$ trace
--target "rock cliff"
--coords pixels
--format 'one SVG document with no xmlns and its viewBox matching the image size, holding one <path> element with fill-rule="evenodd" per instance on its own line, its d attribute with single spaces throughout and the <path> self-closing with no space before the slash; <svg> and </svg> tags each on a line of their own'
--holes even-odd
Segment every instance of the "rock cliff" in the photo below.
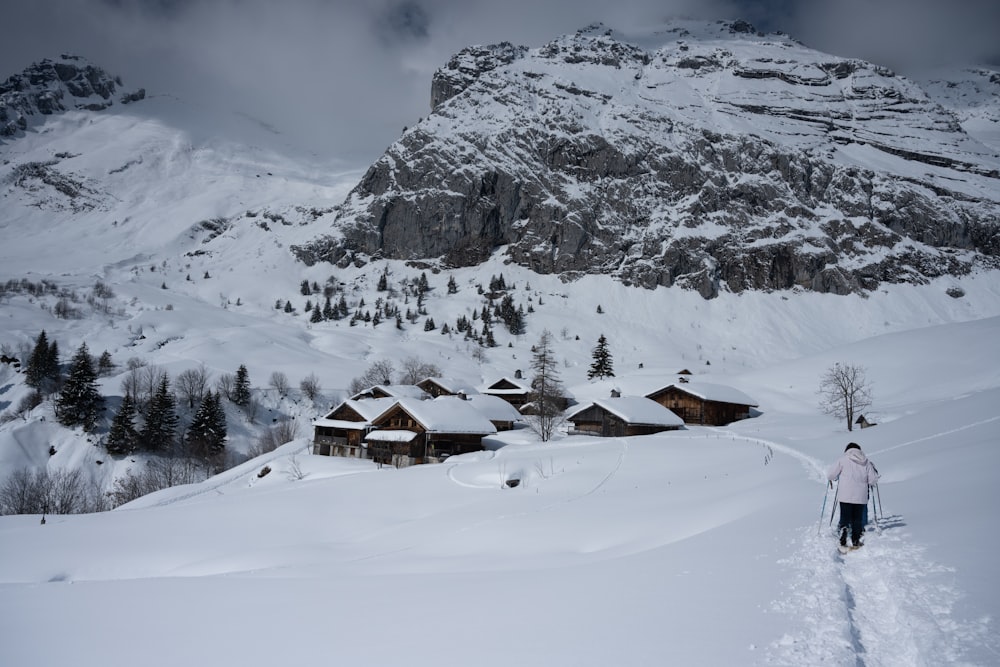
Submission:
<svg viewBox="0 0 1000 667">
<path fill-rule="evenodd" d="M 961 117 L 914 82 L 874 64 L 817 53 L 783 35 L 762 35 L 744 22 L 684 22 L 641 36 L 623 36 L 596 25 L 532 50 L 507 44 L 464 49 L 435 74 L 431 89 L 432 113 L 400 138 L 368 171 L 343 204 L 330 232 L 293 250 L 302 261 L 342 263 L 385 257 L 471 266 L 495 252 L 542 273 L 614 275 L 625 283 L 648 287 L 678 285 L 697 290 L 707 298 L 726 291 L 799 288 L 840 294 L 873 289 L 883 282 L 922 282 L 931 277 L 998 265 L 1000 242 L 1000 154 L 963 125 Z"/>
</svg>

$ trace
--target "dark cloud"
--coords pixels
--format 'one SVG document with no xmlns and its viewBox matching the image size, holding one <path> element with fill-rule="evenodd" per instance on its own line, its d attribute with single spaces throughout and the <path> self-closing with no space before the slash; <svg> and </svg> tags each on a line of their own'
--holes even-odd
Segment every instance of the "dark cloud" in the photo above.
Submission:
<svg viewBox="0 0 1000 667">
<path fill-rule="evenodd" d="M 986 0 L 700 0 L 444 0 L 289 0 L 279 3 L 268 0 L 49 0 L 8 4 L 3 13 L 5 37 L 0 42 L 0 76 L 17 72 L 32 61 L 66 52 L 77 53 L 124 77 L 127 85 L 195 100 L 222 110 L 246 112 L 320 153 L 339 155 L 362 164 L 374 160 L 402 129 L 428 112 L 431 74 L 456 51 L 471 44 L 508 41 L 535 46 L 595 21 L 626 30 L 682 16 L 707 19 L 745 18 L 764 30 L 782 30 L 816 48 L 840 55 L 869 58 L 903 70 L 911 64 L 998 59 L 996 34 L 1000 34 L 1000 2 Z"/>
</svg>

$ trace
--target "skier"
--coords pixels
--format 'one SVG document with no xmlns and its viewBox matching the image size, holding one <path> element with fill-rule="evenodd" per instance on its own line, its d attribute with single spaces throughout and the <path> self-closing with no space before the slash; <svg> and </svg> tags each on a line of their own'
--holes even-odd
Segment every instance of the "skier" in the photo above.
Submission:
<svg viewBox="0 0 1000 667">
<path fill-rule="evenodd" d="M 844 455 L 828 470 L 828 478 L 831 482 L 839 480 L 838 493 L 840 509 L 840 520 L 839 525 L 841 550 L 847 550 L 848 529 L 850 529 L 852 548 L 856 549 L 862 546 L 861 537 L 863 530 L 863 517 L 868 501 L 869 487 L 877 483 L 879 475 L 874 466 L 857 443 L 851 442 L 846 446 Z"/>
</svg>

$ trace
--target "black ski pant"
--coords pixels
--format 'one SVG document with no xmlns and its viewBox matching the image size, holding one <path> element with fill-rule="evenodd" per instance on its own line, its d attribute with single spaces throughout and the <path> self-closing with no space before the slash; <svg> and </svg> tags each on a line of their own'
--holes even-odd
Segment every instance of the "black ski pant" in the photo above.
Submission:
<svg viewBox="0 0 1000 667">
<path fill-rule="evenodd" d="M 856 545 L 860 544 L 861 536 L 863 529 L 864 512 L 866 508 L 866 504 L 861 504 L 840 502 L 840 516 L 839 527 L 842 535 L 845 529 L 849 529 L 852 544 Z"/>
</svg>

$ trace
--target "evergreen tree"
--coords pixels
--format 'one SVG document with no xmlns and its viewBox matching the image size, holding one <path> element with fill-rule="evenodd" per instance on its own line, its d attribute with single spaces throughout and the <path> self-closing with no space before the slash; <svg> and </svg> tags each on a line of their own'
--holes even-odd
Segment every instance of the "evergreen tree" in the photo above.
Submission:
<svg viewBox="0 0 1000 667">
<path fill-rule="evenodd" d="M 424 331 L 431 331 L 437 328 L 432 317 L 428 317 L 424 325 Z"/>
<path fill-rule="evenodd" d="M 150 451 L 159 452 L 170 451 L 175 443 L 176 430 L 179 421 L 176 410 L 176 399 L 169 387 L 169 378 L 167 374 L 163 373 L 156 391 L 151 400 L 147 413 L 144 427 L 141 432 L 140 439 L 144 448 Z"/>
<path fill-rule="evenodd" d="M 587 374 L 588 379 L 614 377 L 612 356 L 608 348 L 608 344 L 605 336 L 601 334 L 598 340 L 597 344 L 592 353 L 593 362 Z"/>
<path fill-rule="evenodd" d="M 92 431 L 96 428 L 100 415 L 104 408 L 104 399 L 98 391 L 96 382 L 97 376 L 86 343 L 82 343 L 72 361 L 69 374 L 56 401 L 55 410 L 59 422 L 65 426 L 82 426 L 85 431 Z"/>
<path fill-rule="evenodd" d="M 98 361 L 97 368 L 98 374 L 102 376 L 110 375 L 115 368 L 116 367 L 109 352 L 106 349 L 101 355 Z"/>
<path fill-rule="evenodd" d="M 387 273 L 389 269 L 386 267 L 383 271 L 379 279 L 377 286 L 377 291 L 383 292 L 388 290 L 388 277 Z"/>
<path fill-rule="evenodd" d="M 113 455 L 127 455 L 136 449 L 139 437 L 135 427 L 135 420 L 136 412 L 134 402 L 130 394 L 126 393 L 119 409 L 112 422 L 106 444 L 107 451 Z"/>
<path fill-rule="evenodd" d="M 453 276 L 450 276 L 447 285 L 447 294 L 454 294 L 458 292 L 457 284 Z"/>
<path fill-rule="evenodd" d="M 430 288 L 428 280 L 425 272 L 422 272 L 419 281 L 418 286 L 419 294 L 422 295 L 427 292 Z"/>
<path fill-rule="evenodd" d="M 42 330 L 36 340 L 36 344 L 25 366 L 25 383 L 45 394 L 55 390 L 59 385 L 61 378 L 58 357 L 58 344 L 54 341 L 49 343 L 46 332 Z"/>
<path fill-rule="evenodd" d="M 307 279 L 300 282 L 300 293 L 303 295 L 311 295 L 311 288 Z"/>
<path fill-rule="evenodd" d="M 320 307 L 318 301 L 317 303 L 312 311 L 310 319 L 310 323 L 318 323 L 323 321 L 323 313 Z"/>
<path fill-rule="evenodd" d="M 243 406 L 247 405 L 251 398 L 250 385 L 247 367 L 241 364 L 235 375 L 232 398 L 232 402 L 238 405 Z"/>
<path fill-rule="evenodd" d="M 190 453 L 203 459 L 209 459 L 222 453 L 224 449 L 227 432 L 225 414 L 221 405 L 221 397 L 219 393 L 208 392 L 196 412 L 185 437 L 187 448 Z"/>
<path fill-rule="evenodd" d="M 564 391 L 558 374 L 557 363 L 552 345 L 552 334 L 545 329 L 538 343 L 534 346 L 531 366 L 535 373 L 531 383 L 532 388 L 531 397 L 534 409 L 529 421 L 532 428 L 544 441 L 548 441 L 563 418 L 562 413 L 565 403 Z"/>
<path fill-rule="evenodd" d="M 331 300 L 329 296 L 327 296 L 325 302 L 322 312 L 323 319 L 330 320 L 337 319 L 338 314 L 332 305 Z"/>
</svg>

